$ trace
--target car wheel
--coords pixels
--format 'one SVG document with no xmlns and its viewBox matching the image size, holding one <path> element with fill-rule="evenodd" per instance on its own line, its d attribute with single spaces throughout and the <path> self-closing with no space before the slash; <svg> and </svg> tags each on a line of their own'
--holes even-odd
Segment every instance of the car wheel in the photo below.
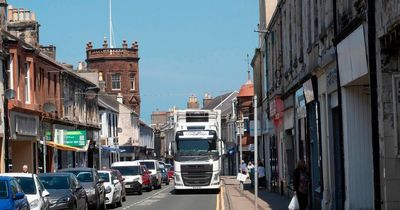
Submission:
<svg viewBox="0 0 400 210">
<path fill-rule="evenodd" d="M 142 187 L 140 187 L 140 189 L 138 191 L 138 195 L 142 195 Z"/>
<path fill-rule="evenodd" d="M 119 201 L 116 203 L 116 207 L 122 207 L 122 195 L 121 193 Z"/>
<path fill-rule="evenodd" d="M 69 208 L 69 210 L 76 210 L 77 208 L 76 209 L 76 204 L 72 204 Z"/>
<path fill-rule="evenodd" d="M 127 201 L 126 200 L 126 196 L 123 196 L 122 199 L 123 202 Z"/>
</svg>

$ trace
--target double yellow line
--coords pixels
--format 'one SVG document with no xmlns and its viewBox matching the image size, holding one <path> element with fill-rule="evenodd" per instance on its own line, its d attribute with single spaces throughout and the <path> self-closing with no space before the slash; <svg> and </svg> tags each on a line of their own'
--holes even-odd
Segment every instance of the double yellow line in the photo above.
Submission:
<svg viewBox="0 0 400 210">
<path fill-rule="evenodd" d="M 216 200 L 216 210 L 225 210 L 225 205 L 224 201 L 225 203 L 224 196 L 224 188 L 222 185 L 220 191 L 217 195 Z"/>
</svg>

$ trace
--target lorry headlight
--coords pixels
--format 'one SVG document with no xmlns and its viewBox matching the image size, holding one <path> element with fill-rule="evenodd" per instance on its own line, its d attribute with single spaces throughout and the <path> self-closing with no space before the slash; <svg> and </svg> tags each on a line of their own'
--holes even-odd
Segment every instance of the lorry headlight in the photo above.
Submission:
<svg viewBox="0 0 400 210">
<path fill-rule="evenodd" d="M 180 175 L 175 174 L 174 178 L 175 176 L 175 182 L 181 182 L 181 180 Z"/>
<path fill-rule="evenodd" d="M 219 179 L 219 173 L 216 173 L 214 176 L 214 181 L 218 181 Z"/>
</svg>

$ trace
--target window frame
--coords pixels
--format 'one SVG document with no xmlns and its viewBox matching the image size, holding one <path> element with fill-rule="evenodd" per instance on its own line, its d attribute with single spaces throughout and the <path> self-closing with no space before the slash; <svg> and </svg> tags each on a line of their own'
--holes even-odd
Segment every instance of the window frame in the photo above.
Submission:
<svg viewBox="0 0 400 210">
<path fill-rule="evenodd" d="M 121 90 L 121 73 L 112 73 L 111 76 L 111 89 L 114 90 Z M 118 85 L 119 87 L 118 88 L 114 88 L 114 83 L 117 84 L 117 81 L 119 85 Z M 117 80 L 115 77 L 114 79 L 114 76 L 118 76 Z"/>
<path fill-rule="evenodd" d="M 26 104 L 30 104 L 31 102 L 31 92 L 30 83 L 31 75 L 30 71 L 31 65 L 32 64 L 31 61 L 27 61 L 25 62 L 24 83 L 24 88 L 25 102 Z"/>
<path fill-rule="evenodd" d="M 135 75 L 134 73 L 130 73 L 129 75 L 129 79 L 130 89 L 131 91 L 135 91 L 136 89 L 136 82 Z"/>
</svg>

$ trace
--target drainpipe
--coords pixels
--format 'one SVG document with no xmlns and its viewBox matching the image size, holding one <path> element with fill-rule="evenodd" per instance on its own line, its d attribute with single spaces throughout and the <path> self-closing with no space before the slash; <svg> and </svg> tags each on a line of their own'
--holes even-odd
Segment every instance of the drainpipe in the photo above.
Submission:
<svg viewBox="0 0 400 210">
<path fill-rule="evenodd" d="M 339 123 L 340 121 L 339 132 L 339 137 L 341 152 L 340 156 L 342 157 L 340 162 L 341 172 L 342 172 L 339 176 L 343 177 L 342 178 L 341 189 L 342 187 L 342 204 L 344 208 L 346 197 L 345 179 L 344 168 L 344 158 L 343 150 L 344 152 L 343 138 L 344 140 L 343 133 L 343 123 L 342 102 L 342 94 L 340 80 L 340 76 L 338 60 L 337 48 L 336 44 L 334 45 L 335 49 L 336 64 L 337 82 L 338 103 Z M 333 8 L 334 33 L 334 37 L 338 36 L 337 9 L 337 4 L 336 0 L 332 0 Z M 336 203 L 331 205 L 336 206 Z"/>
<path fill-rule="evenodd" d="M 371 111 L 372 133 L 373 171 L 374 171 L 374 205 L 376 210 L 381 210 L 381 200 L 380 173 L 380 167 L 379 163 L 380 159 L 379 152 L 379 134 L 378 103 L 377 76 L 376 59 L 376 34 L 375 11 L 375 0 L 368 0 L 367 13 L 368 35 L 368 52 L 369 56 L 368 61 L 369 65 L 371 101 Z"/>
</svg>

